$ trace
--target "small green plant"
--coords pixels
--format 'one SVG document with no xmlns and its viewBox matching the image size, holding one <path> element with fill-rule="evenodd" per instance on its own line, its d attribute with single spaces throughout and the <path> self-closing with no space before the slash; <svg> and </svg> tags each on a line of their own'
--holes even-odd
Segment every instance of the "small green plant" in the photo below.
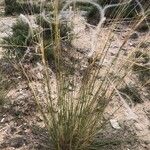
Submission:
<svg viewBox="0 0 150 150">
<path fill-rule="evenodd" d="M 16 0 L 5 0 L 5 15 L 11 15 L 23 13 L 24 14 L 29 14 L 40 13 L 40 6 L 37 6 L 39 5 L 32 3 L 34 4 L 29 3 L 28 1 L 21 3 L 20 3 Z"/>
<path fill-rule="evenodd" d="M 16 0 L 5 0 L 5 14 L 8 15 L 12 14 L 14 12 L 16 3 Z"/>
<path fill-rule="evenodd" d="M 17 21 L 12 27 L 12 35 L 7 36 L 9 37 L 4 37 L 3 40 L 4 48 L 6 49 L 5 53 L 7 58 L 14 58 L 19 59 L 23 58 L 26 54 L 28 51 L 28 53 L 32 53 L 36 54 L 32 56 L 32 60 L 36 61 L 39 57 L 37 56 L 35 51 L 38 41 L 42 39 L 39 39 L 39 36 L 42 37 L 43 41 L 43 45 L 45 49 L 45 55 L 48 61 L 54 61 L 54 51 L 52 46 L 53 44 L 53 39 L 55 38 L 55 34 L 54 30 L 55 28 L 55 24 L 52 22 L 51 17 L 49 19 L 42 17 L 44 16 L 39 15 L 36 19 L 36 23 L 38 26 L 38 28 L 33 29 L 35 28 L 30 27 L 30 24 L 19 19 Z M 70 32 L 71 30 L 66 23 L 60 23 L 60 37 L 62 41 L 67 41 L 68 43 L 70 39 L 71 40 Z M 29 59 L 27 56 L 26 60 Z M 32 29 L 32 33 L 31 31 Z M 40 36 L 39 34 L 40 32 Z"/>
<path fill-rule="evenodd" d="M 3 40 L 3 44 L 5 45 L 4 48 L 6 49 L 5 53 L 7 57 L 11 59 L 15 57 L 18 58 L 20 58 L 24 56 L 28 48 L 28 47 L 32 47 L 36 41 L 36 39 L 35 39 L 33 34 L 30 31 L 29 24 L 24 22 L 19 19 L 18 19 L 16 23 L 12 26 L 12 35 L 7 36 L 9 37 L 4 37 Z"/>
</svg>

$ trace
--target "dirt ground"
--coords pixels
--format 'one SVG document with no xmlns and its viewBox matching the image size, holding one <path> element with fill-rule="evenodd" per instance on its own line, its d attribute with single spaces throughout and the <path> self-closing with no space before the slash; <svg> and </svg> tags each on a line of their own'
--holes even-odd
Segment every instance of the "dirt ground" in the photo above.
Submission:
<svg viewBox="0 0 150 150">
<path fill-rule="evenodd" d="M 24 80 L 23 80 L 18 73 L 15 77 L 13 81 L 15 84 L 7 94 L 7 100 L 3 107 L 0 107 L 0 149 L 3 150 L 50 150 L 48 139 L 48 134 L 46 130 L 42 119 L 36 107 L 29 89 Z M 108 120 L 108 124 L 99 136 L 98 140 L 102 141 L 101 148 L 97 148 L 100 150 L 150 150 L 150 103 L 149 98 L 145 98 L 143 102 L 135 105 L 131 107 L 132 115 L 122 101 L 118 99 L 113 100 L 108 106 L 105 112 L 106 118 L 110 116 L 116 110 L 117 110 L 115 114 Z M 78 34 L 78 38 L 76 38 L 72 41 L 72 45 L 78 49 L 78 52 L 81 57 L 86 59 L 86 56 L 89 50 L 91 38 L 91 35 L 94 29 L 87 29 L 85 23 L 83 19 L 77 16 L 74 20 L 76 20 L 74 30 L 75 33 Z M 121 25 L 116 32 L 114 30 L 114 41 L 110 49 L 109 53 L 105 62 L 105 66 L 109 64 L 109 60 L 116 55 L 116 51 L 124 39 L 126 32 L 131 30 L 124 25 Z M 10 17 L 5 17 L 1 16 L 0 19 L 0 42 L 3 37 L 8 35 L 6 34 L 11 34 L 11 25 L 15 22 L 16 18 Z M 134 39 L 130 39 L 125 46 L 124 50 L 122 52 L 123 55 L 126 55 L 137 43 L 138 45 L 139 40 L 145 36 L 145 33 L 136 32 L 138 38 Z M 99 47 L 101 47 L 102 38 L 105 38 L 110 30 L 104 27 L 102 35 L 106 34 L 106 36 L 101 37 L 101 34 L 98 40 L 100 44 Z M 5 64 L 8 75 L 12 73 L 8 68 L 13 66 L 9 66 L 9 64 Z M 2 49 L 0 46 L 0 56 L 1 60 L 2 60 Z M 4 67 L 3 61 L 1 61 L 1 66 Z M 82 67 L 84 68 L 84 63 Z M 97 50 L 99 49 L 97 46 Z"/>
</svg>

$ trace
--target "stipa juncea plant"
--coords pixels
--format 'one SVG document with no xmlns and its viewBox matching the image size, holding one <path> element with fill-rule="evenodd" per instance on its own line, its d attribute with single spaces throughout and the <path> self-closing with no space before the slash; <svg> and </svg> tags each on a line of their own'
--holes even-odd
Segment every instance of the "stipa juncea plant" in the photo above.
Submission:
<svg viewBox="0 0 150 150">
<path fill-rule="evenodd" d="M 49 132 L 50 141 L 52 144 L 51 149 L 58 150 L 81 150 L 94 149 L 94 145 L 91 144 L 94 143 L 95 137 L 99 134 L 106 122 L 103 119 L 103 114 L 105 109 L 110 101 L 118 96 L 128 111 L 131 116 L 134 117 L 134 114 L 126 102 L 123 98 L 118 89 L 130 72 L 134 62 L 132 62 L 129 56 L 135 51 L 137 47 L 134 48 L 126 57 L 121 55 L 121 51 L 127 42 L 131 34 L 139 23 L 143 20 L 145 16 L 141 16 L 137 22 L 133 24 L 132 29 L 126 36 L 119 46 L 116 53 L 115 57 L 111 58 L 107 57 L 110 51 L 113 35 L 114 37 L 113 30 L 119 25 L 114 23 L 109 29 L 107 36 L 103 35 L 103 24 L 106 19 L 105 16 L 105 12 L 107 8 L 111 7 L 111 5 L 103 8 L 96 3 L 88 0 L 84 3 L 92 4 L 98 8 L 101 15 L 101 19 L 97 27 L 95 27 L 95 31 L 92 35 L 91 46 L 91 52 L 88 56 L 93 58 L 88 65 L 85 70 L 82 70 L 83 73 L 78 75 L 78 72 L 72 75 L 66 75 L 65 72 L 60 69 L 61 61 L 60 62 L 62 50 L 61 43 L 61 22 L 59 17 L 61 12 L 66 10 L 69 6 L 76 1 L 71 1 L 65 4 L 62 10 L 63 11 L 59 11 L 59 1 L 57 0 L 53 2 L 54 9 L 54 13 L 52 19 L 52 24 L 46 20 L 46 27 L 51 28 L 53 34 L 49 33 L 51 38 L 48 38 L 47 43 L 52 47 L 54 54 L 54 60 L 57 70 L 55 74 L 51 73 L 48 62 L 45 54 L 46 48 L 44 41 L 45 36 L 44 36 L 43 32 L 37 33 L 37 40 L 39 53 L 41 57 L 43 69 L 42 72 L 44 76 L 41 80 L 41 90 L 37 83 L 39 81 L 33 81 L 28 74 L 28 70 L 25 69 L 21 63 L 20 64 L 22 70 L 28 81 L 28 83 L 34 96 L 34 99 L 41 114 L 43 118 L 45 124 Z M 98 35 L 99 34 L 105 37 L 101 42 L 103 44 L 100 48 L 96 47 Z M 52 79 L 51 74 L 53 74 L 54 81 L 52 85 L 51 79 Z M 94 55 L 94 53 L 98 48 L 99 51 Z M 118 75 L 113 77 L 112 74 Z M 84 2 L 79 0 L 78 0 L 78 2 Z M 108 63 L 105 61 L 109 59 Z M 39 91 L 43 91 L 40 94 Z"/>
<path fill-rule="evenodd" d="M 55 24 L 53 20 L 53 15 L 47 15 L 49 16 L 42 15 L 38 15 L 36 19 L 36 24 L 40 26 L 41 28 L 42 26 L 42 35 L 45 45 L 44 43 L 45 47 L 47 47 L 48 48 L 46 44 L 48 44 L 49 46 L 53 44 L 52 43 L 50 44 L 50 40 L 51 42 L 53 41 L 55 37 Z M 66 22 L 62 23 L 64 22 L 60 22 L 59 24 L 60 30 L 60 35 L 61 41 L 64 41 L 62 42 L 67 41 L 69 44 L 69 40 L 71 39 L 71 26 L 70 28 Z M 46 50 L 49 51 L 51 50 Z"/>
<path fill-rule="evenodd" d="M 134 62 L 130 64 L 129 56 L 120 64 L 119 58 L 121 49 L 125 44 L 128 36 L 123 42 L 120 48 L 118 48 L 117 55 L 111 62 L 109 66 L 96 68 L 93 65 L 95 64 L 95 60 L 89 64 L 84 74 L 78 82 L 78 84 L 76 80 L 76 76 L 73 76 L 72 83 L 79 87 L 72 90 L 74 91 L 70 91 L 69 84 L 70 79 L 62 72 L 58 68 L 58 72 L 56 74 L 56 96 L 54 100 L 52 97 L 52 92 L 53 90 L 49 82 L 49 69 L 44 57 L 44 49 L 45 48 L 41 47 L 41 51 L 43 58 L 43 63 L 45 67 L 45 81 L 43 86 L 46 86 L 47 91 L 44 100 L 47 105 L 48 113 L 44 113 L 39 102 L 40 97 L 36 93 L 32 84 L 29 78 L 28 79 L 30 86 L 33 91 L 36 101 L 39 107 L 44 119 L 50 134 L 52 145 L 52 149 L 63 150 L 67 149 L 68 150 L 90 149 L 95 137 L 99 133 L 103 126 L 103 113 L 105 109 L 109 102 L 115 97 L 116 92 L 120 98 L 123 102 L 129 111 L 132 113 L 130 109 L 127 105 L 119 91 L 117 89 L 130 71 Z M 57 7 L 58 3 L 55 1 L 56 11 L 55 18 L 56 24 L 54 30 L 55 35 L 54 40 L 55 45 L 54 49 L 57 56 L 61 53 L 60 42 L 60 29 L 58 25 L 59 21 L 57 11 L 58 13 Z M 109 38 L 111 37 L 112 31 L 111 31 L 107 40 L 103 41 L 105 42 L 104 47 L 101 51 L 100 56 L 100 64 L 103 66 L 106 55 L 109 51 L 109 47 L 105 49 L 108 41 L 109 45 L 111 42 Z M 121 76 L 118 78 L 114 78 L 110 75 L 113 69 L 118 70 L 114 73 Z M 97 80 L 97 75 L 101 75 L 101 80 Z M 125 71 L 123 69 L 126 65 L 128 66 Z M 59 61 L 56 62 L 59 68 Z M 117 61 L 120 65 L 117 65 Z M 95 44 L 94 42 L 91 44 Z"/>
</svg>

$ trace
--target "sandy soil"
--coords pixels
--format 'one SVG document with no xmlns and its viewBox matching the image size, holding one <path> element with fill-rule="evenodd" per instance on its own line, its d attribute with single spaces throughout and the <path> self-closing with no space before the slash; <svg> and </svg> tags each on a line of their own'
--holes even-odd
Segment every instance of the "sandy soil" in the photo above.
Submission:
<svg viewBox="0 0 150 150">
<path fill-rule="evenodd" d="M 17 86 L 10 91 L 7 96 L 8 101 L 0 110 L 0 150 L 44 150 L 49 149 L 47 146 L 48 141 L 47 136 L 47 132 L 44 128 L 43 122 L 37 110 L 33 100 L 30 92 L 24 81 L 20 80 L 17 84 Z M 110 120 L 114 120 L 119 125 L 120 129 L 113 128 L 113 124 L 108 123 L 108 127 L 107 128 L 100 138 L 111 138 L 115 140 L 118 138 L 122 139 L 120 146 L 112 145 L 105 145 L 101 150 L 149 150 L 150 148 L 150 103 L 149 99 L 144 99 L 144 103 L 134 105 L 131 109 L 135 115 L 133 118 L 124 104 L 120 99 L 116 98 L 109 104 L 106 110 L 105 114 L 106 118 L 112 114 L 116 109 L 118 109 Z M 87 59 L 88 54 L 90 51 L 91 35 L 94 30 L 93 28 L 87 28 L 85 24 L 85 20 L 77 15 L 74 24 L 74 31 L 76 34 L 76 36 L 72 42 L 72 45 L 79 51 L 78 53 L 81 58 Z M 118 48 L 124 39 L 127 32 L 132 29 L 125 27 L 127 26 L 122 25 L 118 30 L 113 32 L 113 41 L 114 41 L 110 47 L 110 50 L 106 59 L 104 65 L 108 65 L 112 59 L 116 54 Z M 9 17 L 0 17 L 0 40 L 5 36 L 12 33 L 10 28 L 15 21 L 15 18 Z M 144 37 L 144 33 L 137 33 L 139 38 L 135 39 L 129 40 L 125 46 L 122 52 L 122 56 L 127 54 L 134 46 L 134 45 L 138 44 L 140 38 Z M 99 42 L 96 53 L 101 53 L 100 48 L 103 44 L 101 41 L 109 35 L 109 28 L 104 28 L 100 35 L 98 40 Z M 134 137 L 138 137 L 138 139 L 134 140 Z M 126 142 L 126 139 L 130 139 L 131 140 Z M 0 54 L 2 50 L 0 47 Z M 17 78 L 21 78 L 18 75 Z"/>
</svg>

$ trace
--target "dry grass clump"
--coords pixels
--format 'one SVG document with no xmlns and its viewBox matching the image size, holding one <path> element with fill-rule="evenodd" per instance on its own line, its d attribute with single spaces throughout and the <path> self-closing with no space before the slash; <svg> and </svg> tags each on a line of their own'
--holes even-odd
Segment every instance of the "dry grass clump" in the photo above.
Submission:
<svg viewBox="0 0 150 150">
<path fill-rule="evenodd" d="M 114 29 L 119 25 L 114 23 L 110 28 L 109 33 L 103 42 L 103 47 L 99 47 L 99 53 L 95 54 L 98 34 L 102 33 L 104 21 L 106 20 L 105 13 L 107 8 L 111 7 L 111 5 L 107 6 L 103 8 L 94 2 L 94 5 L 98 7 L 101 14 L 101 19 L 97 26 L 93 35 L 91 42 L 92 51 L 91 60 L 88 66 L 82 72 L 84 73 L 80 74 L 66 75 L 65 72 L 60 69 L 61 63 L 60 58 L 61 60 L 62 49 L 61 45 L 62 41 L 61 34 L 61 26 L 60 13 L 65 10 L 69 6 L 75 3 L 75 1 L 72 1 L 65 4 L 61 12 L 59 5 L 60 0 L 55 0 L 53 3 L 54 10 L 52 15 L 52 19 L 53 23 L 46 21 L 43 26 L 43 21 L 40 19 L 41 24 L 45 31 L 45 25 L 49 32 L 45 33 L 41 32 L 37 32 L 36 41 L 38 49 L 39 56 L 41 56 L 41 63 L 43 67 L 42 73 L 43 77 L 40 82 L 41 90 L 37 81 L 33 81 L 21 62 L 19 64 L 24 74 L 27 78 L 28 84 L 34 96 L 35 102 L 43 118 L 45 125 L 49 132 L 49 138 L 52 145 L 49 149 L 60 150 L 88 150 L 95 148 L 93 144 L 96 137 L 100 132 L 106 124 L 103 114 L 106 107 L 112 99 L 118 96 L 127 109 L 132 113 L 132 111 L 126 102 L 118 89 L 125 82 L 123 82 L 131 71 L 132 67 L 135 62 L 132 61 L 130 57 L 136 49 L 137 47 L 126 56 L 121 56 L 121 51 L 127 42 L 130 36 L 131 32 L 133 32 L 138 25 L 146 17 L 144 16 L 138 17 L 138 21 L 132 26 L 132 30 L 127 34 L 123 41 L 118 48 L 115 57 L 110 59 L 108 56 L 112 42 L 113 34 Z M 50 67 L 47 59 L 46 52 L 49 44 L 53 50 L 54 56 L 54 63 L 57 69 L 56 73 L 53 75 L 54 79 L 54 84 L 52 84 L 51 79 L 52 79 L 51 74 Z M 45 46 L 45 36 L 47 37 L 50 36 L 46 41 L 47 44 Z M 109 64 L 106 63 L 106 59 L 109 59 Z M 85 1 L 86 2 L 92 4 L 90 0 Z M 79 72 L 81 71 L 79 67 Z"/>
</svg>

